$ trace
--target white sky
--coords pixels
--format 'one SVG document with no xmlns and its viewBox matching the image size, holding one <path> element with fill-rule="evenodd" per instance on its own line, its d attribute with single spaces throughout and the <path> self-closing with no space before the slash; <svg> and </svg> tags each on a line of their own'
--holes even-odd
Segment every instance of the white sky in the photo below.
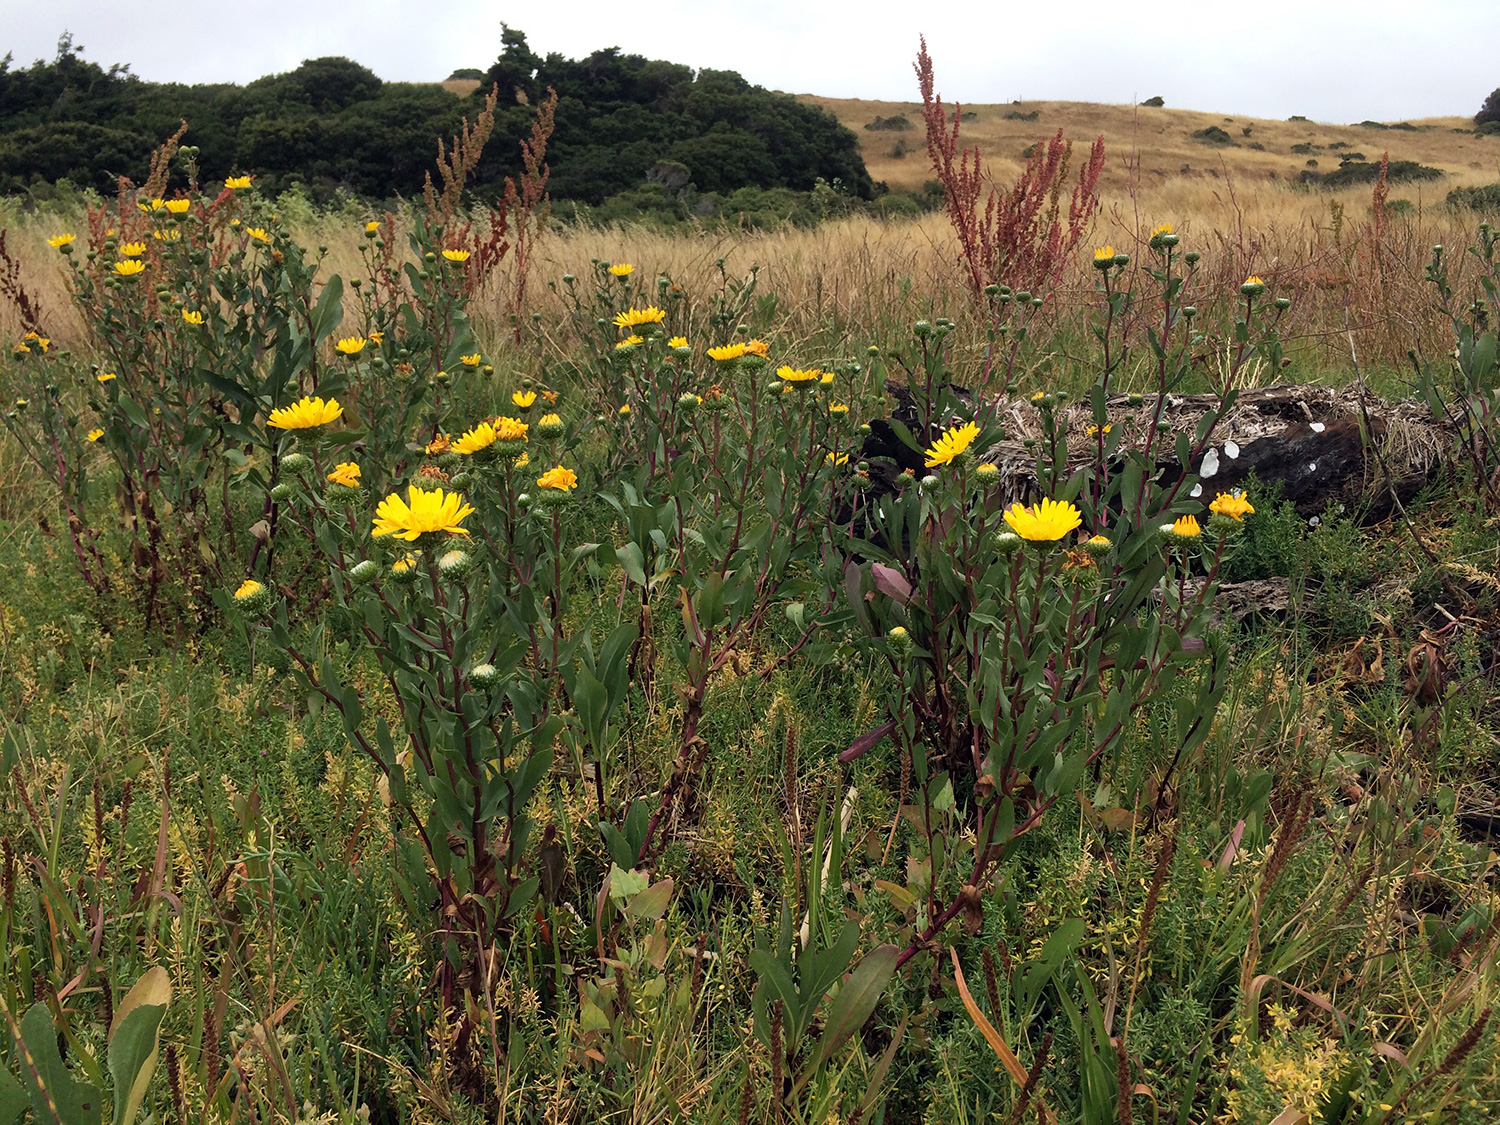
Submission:
<svg viewBox="0 0 1500 1125">
<path fill-rule="evenodd" d="M 1298 114 L 1333 123 L 1473 113 L 1500 81 L 1500 0 L 1323 0 L 1199 1 L 1037 0 L 876 0 L 835 4 L 811 0 L 608 0 L 557 0 L 542 4 L 499 0 L 360 0 L 356 3 L 268 0 L 147 5 L 91 0 L 0 0 L 0 55 L 11 50 L 19 67 L 53 55 L 59 32 L 70 29 L 92 62 L 129 63 L 142 78 L 191 82 L 245 80 L 292 69 L 304 58 L 344 54 L 389 80 L 435 81 L 459 67 L 486 68 L 498 54 L 501 19 L 526 32 L 533 51 L 580 57 L 605 46 L 700 67 L 737 70 L 752 82 L 790 92 L 915 101 L 911 61 L 925 32 L 944 100 L 983 103 L 1023 98 L 1130 103 L 1161 94 L 1169 106 L 1273 118 Z"/>
</svg>

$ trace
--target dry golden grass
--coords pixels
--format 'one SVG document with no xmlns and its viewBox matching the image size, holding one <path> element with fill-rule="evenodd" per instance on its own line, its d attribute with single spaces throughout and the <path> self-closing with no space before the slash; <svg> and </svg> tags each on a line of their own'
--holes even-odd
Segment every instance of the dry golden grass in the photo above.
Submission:
<svg viewBox="0 0 1500 1125">
<path fill-rule="evenodd" d="M 1360 153 L 1373 162 L 1388 150 L 1392 160 L 1411 160 L 1443 170 L 1444 181 L 1394 188 L 1392 198 L 1439 199 L 1452 187 L 1500 180 L 1500 136 L 1473 136 L 1468 118 L 1433 118 L 1409 122 L 1417 131 L 1260 119 L 1187 110 L 1055 101 L 1039 101 L 997 105 L 963 105 L 963 111 L 977 116 L 961 123 L 961 144 L 977 145 L 995 176 L 1004 182 L 1013 179 L 1022 166 L 1025 147 L 1060 130 L 1083 147 L 1102 134 L 1108 155 L 1102 183 L 1107 192 L 1124 192 L 1133 179 L 1142 189 L 1165 187 L 1177 180 L 1201 182 L 1229 176 L 1242 183 L 1294 181 L 1312 159 L 1321 173 L 1337 169 L 1341 155 Z M 918 188 L 931 177 L 925 148 L 920 102 L 887 102 L 800 95 L 800 100 L 826 108 L 860 138 L 862 154 L 873 179 L 901 188 Z M 863 128 L 877 117 L 905 116 L 914 126 L 910 131 L 874 131 Z M 1215 125 L 1231 135 L 1234 146 L 1215 146 L 1192 139 L 1193 132 Z M 1023 114 L 1038 113 L 1036 121 L 1006 119 L 1005 113 Z M 898 159 L 890 155 L 901 140 L 910 153 Z M 1292 145 L 1313 144 L 1311 154 L 1292 153 Z"/>
<path fill-rule="evenodd" d="M 1500 140 L 1449 133 L 1459 119 L 1420 122 L 1420 132 L 1263 121 L 1175 110 L 1032 102 L 1018 107 L 981 106 L 963 134 L 998 159 L 989 168 L 1003 186 L 1020 170 L 1019 148 L 1060 128 L 1082 144 L 1103 131 L 1107 152 L 1102 209 L 1086 246 L 1108 243 L 1142 261 L 1150 229 L 1158 222 L 1174 222 L 1186 248 L 1202 252 L 1199 305 L 1232 296 L 1248 272 L 1268 277 L 1274 292 L 1295 299 L 1288 326 L 1291 348 L 1321 367 L 1347 366 L 1347 325 L 1364 357 L 1399 365 L 1408 346 L 1441 349 L 1449 331 L 1436 315 L 1421 273 L 1432 244 L 1468 245 L 1478 216 L 1448 210 L 1441 200 L 1451 186 L 1500 180 Z M 645 228 L 556 230 L 538 246 L 526 312 L 540 312 L 548 328 L 561 322 L 561 305 L 545 284 L 567 273 L 588 277 L 591 259 L 633 262 L 640 277 L 669 276 L 690 294 L 705 295 L 718 283 L 718 258 L 737 276 L 760 264 L 760 293 L 776 299 L 760 309 L 789 353 L 816 347 L 818 362 L 841 350 L 854 355 L 870 342 L 886 344 L 914 318 L 948 315 L 962 324 L 961 347 L 976 353 L 984 337 L 956 266 L 957 245 L 941 213 L 909 221 L 885 221 L 859 216 L 804 229 L 757 231 L 714 229 L 672 234 Z M 1344 139 L 1369 158 L 1414 159 L 1446 170 L 1441 184 L 1392 186 L 1391 200 L 1409 199 L 1417 206 L 1405 215 L 1392 215 L 1376 243 L 1368 185 L 1334 191 L 1295 186 L 1287 181 L 1298 166 L 1285 150 L 1304 140 L 1327 147 Z M 0 206 L 0 224 L 10 226 L 10 247 L 23 264 L 23 281 L 41 300 L 53 338 L 78 347 L 83 329 L 70 308 L 61 261 L 43 240 L 62 229 L 83 230 L 83 219 L 10 215 Z M 873 150 L 904 137 L 916 151 L 900 162 L 866 151 L 874 176 L 916 186 L 931 176 L 919 127 L 907 133 L 868 132 L 859 127 L 877 115 L 921 120 L 915 104 L 810 98 L 838 113 Z M 326 272 L 359 274 L 359 225 L 345 216 L 302 223 L 295 232 L 305 244 L 327 244 Z M 503 298 L 511 282 L 502 269 L 493 291 L 481 294 L 472 307 L 484 342 L 499 348 L 509 325 Z M 1084 254 L 1055 295 L 1056 315 L 1081 327 L 1078 311 L 1091 304 L 1094 277 Z M 1187 134 L 1210 123 L 1234 132 L 1246 124 L 1267 151 L 1199 146 Z M 0 306 L 0 344 L 16 336 L 15 310 Z M 1041 110 L 1037 122 L 1005 121 L 1000 114 L 1009 109 Z M 1465 269 L 1467 255 L 1453 255 L 1455 269 Z"/>
</svg>

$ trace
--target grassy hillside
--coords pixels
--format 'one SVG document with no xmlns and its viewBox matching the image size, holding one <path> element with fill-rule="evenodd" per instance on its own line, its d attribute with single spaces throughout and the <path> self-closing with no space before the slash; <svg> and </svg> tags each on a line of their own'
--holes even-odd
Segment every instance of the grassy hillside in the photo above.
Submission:
<svg viewBox="0 0 1500 1125">
<path fill-rule="evenodd" d="M 963 112 L 976 115 L 962 124 L 961 143 L 978 146 L 993 172 L 1003 180 L 1021 167 L 1025 147 L 1060 130 L 1082 144 L 1103 134 L 1108 155 L 1104 178 L 1106 189 L 1125 189 L 1133 172 L 1145 187 L 1177 177 L 1233 176 L 1236 180 L 1295 181 L 1305 169 L 1326 173 L 1337 169 L 1341 158 L 1361 153 L 1374 162 L 1388 150 L 1392 161 L 1410 160 L 1442 170 L 1445 178 L 1425 188 L 1429 198 L 1459 185 L 1500 180 L 1500 136 L 1475 136 L 1468 118 L 1448 117 L 1385 124 L 1395 126 L 1337 125 L 1308 121 L 1279 121 L 1190 110 L 1058 101 L 1032 101 L 995 105 L 962 105 Z M 873 179 L 901 188 L 919 188 L 931 175 L 925 150 L 920 102 L 889 102 L 801 95 L 803 101 L 825 107 L 861 137 L 861 151 Z M 913 127 L 905 131 L 866 129 L 876 118 L 905 117 Z M 1214 126 L 1228 134 L 1229 144 L 1206 143 L 1193 135 Z M 1292 151 L 1300 145 L 1311 145 L 1310 151 Z"/>
</svg>

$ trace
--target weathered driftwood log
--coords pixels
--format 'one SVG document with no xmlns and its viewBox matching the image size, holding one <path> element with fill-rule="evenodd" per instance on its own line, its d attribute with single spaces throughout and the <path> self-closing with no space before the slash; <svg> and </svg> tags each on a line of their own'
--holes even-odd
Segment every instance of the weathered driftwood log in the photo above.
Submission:
<svg viewBox="0 0 1500 1125">
<path fill-rule="evenodd" d="M 1418 402 L 1391 402 L 1366 392 L 1362 411 L 1358 389 L 1315 385 L 1278 385 L 1241 392 L 1234 406 L 1217 424 L 1205 449 L 1190 468 L 1202 479 L 1200 497 L 1205 506 L 1220 492 L 1245 488 L 1252 475 L 1263 485 L 1278 483 L 1282 494 L 1305 519 L 1319 518 L 1331 503 L 1362 519 L 1377 520 L 1387 515 L 1393 505 L 1380 462 L 1364 440 L 1365 418 L 1402 502 L 1427 483 L 1448 454 L 1449 438 Z M 1041 436 L 1041 415 L 1028 400 L 1004 400 L 999 406 L 1008 437 L 993 454 L 1015 495 L 1024 498 L 1034 489 L 1033 453 L 1021 443 Z M 1125 427 L 1121 449 L 1142 448 L 1158 405 L 1154 395 L 1144 396 L 1136 406 L 1126 395 L 1114 395 L 1106 402 L 1110 427 Z M 1158 421 L 1159 428 L 1193 437 L 1200 418 L 1218 403 L 1215 395 L 1167 395 Z M 1087 434 L 1094 421 L 1087 403 L 1070 403 L 1056 412 L 1067 431 L 1071 463 L 1082 464 L 1090 458 L 1095 438 Z M 1159 462 L 1164 480 L 1173 480 L 1181 469 L 1170 454 Z M 1175 438 L 1159 446 L 1170 452 Z"/>
</svg>

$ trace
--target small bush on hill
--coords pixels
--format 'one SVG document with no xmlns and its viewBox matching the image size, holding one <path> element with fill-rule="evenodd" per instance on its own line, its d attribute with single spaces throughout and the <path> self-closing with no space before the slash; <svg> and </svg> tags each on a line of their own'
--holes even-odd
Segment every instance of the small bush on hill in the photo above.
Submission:
<svg viewBox="0 0 1500 1125">
<path fill-rule="evenodd" d="M 1193 132 L 1192 137 L 1202 143 L 1217 146 L 1230 146 L 1235 144 L 1231 135 L 1219 126 L 1210 126 Z"/>
<path fill-rule="evenodd" d="M 1348 160 L 1336 170 L 1326 175 L 1321 182 L 1326 186 L 1338 187 L 1375 182 L 1379 175 L 1380 165 L 1376 163 Z M 1387 167 L 1386 179 L 1388 183 L 1419 182 L 1441 179 L 1443 175 L 1441 170 L 1410 161 L 1390 161 Z"/>
</svg>

